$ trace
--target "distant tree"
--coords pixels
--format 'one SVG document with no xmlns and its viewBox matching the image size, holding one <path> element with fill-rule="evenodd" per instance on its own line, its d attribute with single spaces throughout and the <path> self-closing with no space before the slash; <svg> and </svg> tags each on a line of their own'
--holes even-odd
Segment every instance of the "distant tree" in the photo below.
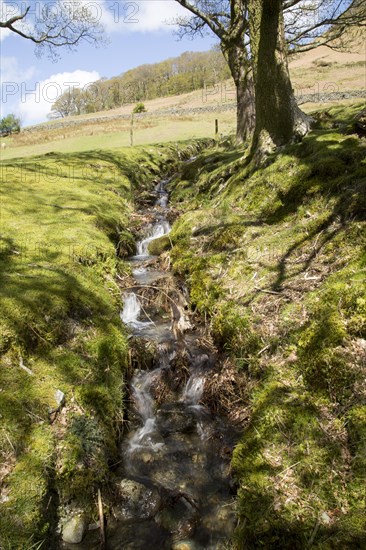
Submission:
<svg viewBox="0 0 366 550">
<path fill-rule="evenodd" d="M 204 87 L 205 83 L 213 85 L 230 77 L 228 66 L 220 50 L 212 50 L 207 52 L 186 52 L 175 58 L 171 58 L 155 64 L 146 64 L 139 66 L 111 79 L 102 78 L 82 90 L 78 88 L 67 90 L 54 104 L 48 118 L 55 118 L 84 113 L 91 113 L 115 108 L 127 103 L 131 104 L 169 95 L 175 95 L 193 91 Z"/>
<path fill-rule="evenodd" d="M 324 45 L 334 49 L 342 49 L 347 48 L 347 44 L 341 39 L 351 27 L 363 29 L 366 25 L 366 0 L 282 0 L 282 8 L 284 13 L 285 31 L 286 38 L 289 48 L 289 53 L 296 53 L 305 52 L 320 46 Z"/>
<path fill-rule="evenodd" d="M 73 50 L 82 40 L 95 45 L 104 41 L 103 29 L 92 9 L 94 3 L 85 4 L 77 0 L 55 0 L 50 3 L 33 2 L 25 8 L 26 2 L 3 4 L 0 14 L 0 28 L 7 29 L 15 34 L 36 44 L 38 55 L 46 50 L 51 57 L 57 57 L 57 47 L 64 46 Z"/>
<path fill-rule="evenodd" d="M 147 111 L 145 106 L 144 103 L 140 102 L 136 104 L 133 110 L 133 113 L 136 114 L 142 113 Z"/>
<path fill-rule="evenodd" d="M 0 120 L 0 131 L 2 135 L 8 135 L 14 133 L 16 133 L 20 131 L 20 125 L 21 127 L 20 119 L 13 114 L 10 114 Z"/>
<path fill-rule="evenodd" d="M 112 80 L 110 87 L 111 93 L 111 100 L 112 98 L 113 107 L 119 107 L 121 106 L 123 102 L 123 98 L 121 92 L 120 86 L 118 82 Z"/>
<path fill-rule="evenodd" d="M 84 106 L 83 93 L 79 88 L 73 87 L 65 91 L 56 101 L 52 106 L 51 113 L 53 113 L 57 116 L 64 118 L 73 115 L 81 114 L 83 111 L 82 107 Z"/>
<path fill-rule="evenodd" d="M 52 109 L 47 115 L 47 119 L 50 120 L 56 120 L 62 117 L 61 116 L 57 111 L 52 111 Z"/>
<path fill-rule="evenodd" d="M 112 96 L 113 96 L 113 90 L 110 84 L 110 82 L 106 79 L 103 78 L 91 84 L 84 92 L 85 104 L 85 111 L 90 113 L 91 112 L 96 112 L 110 109 L 114 107 Z"/>
</svg>

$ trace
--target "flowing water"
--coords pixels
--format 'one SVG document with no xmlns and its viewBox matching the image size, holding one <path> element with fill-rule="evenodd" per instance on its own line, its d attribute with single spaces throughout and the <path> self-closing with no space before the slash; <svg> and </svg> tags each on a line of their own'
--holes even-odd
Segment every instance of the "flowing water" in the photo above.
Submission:
<svg viewBox="0 0 366 550">
<path fill-rule="evenodd" d="M 143 261 L 150 257 L 148 250 L 149 242 L 170 232 L 170 226 L 166 218 L 168 210 L 168 194 L 165 188 L 166 182 L 161 182 L 156 189 L 157 197 L 155 223 L 147 229 L 147 236 L 137 244 L 137 254 L 132 259 L 134 268 L 133 273 L 137 285 L 136 291 L 124 295 L 124 308 L 120 316 L 135 336 L 156 342 L 159 352 L 156 368 L 149 371 L 136 371 L 131 383 L 131 429 L 122 446 L 123 463 L 120 470 L 123 485 L 128 480 L 133 480 L 146 488 L 146 495 L 139 496 L 146 509 L 151 505 L 150 514 L 143 518 L 138 510 L 135 517 L 119 520 L 109 533 L 111 548 L 154 549 L 166 548 L 205 549 L 226 549 L 228 540 L 233 533 L 235 518 L 228 459 L 225 455 L 235 436 L 220 418 L 215 418 L 200 402 L 204 389 L 205 381 L 210 375 L 211 357 L 197 345 L 195 332 L 187 333 L 179 346 L 171 329 L 171 323 L 164 318 L 148 317 L 148 307 L 137 293 L 141 285 L 159 285 L 159 280 L 168 275 Z M 186 380 L 164 400 L 157 402 L 156 389 L 170 370 L 182 345 L 186 347 L 189 369 Z M 159 505 L 155 510 L 154 493 L 158 495 Z"/>
<path fill-rule="evenodd" d="M 117 471 L 116 491 L 119 496 L 113 509 L 113 519 L 109 521 L 107 532 L 107 547 L 111 549 L 150 550 L 170 549 L 175 550 L 226 549 L 235 527 L 234 493 L 230 476 L 230 453 L 237 436 L 224 420 L 216 417 L 200 403 L 214 359 L 213 354 L 200 346 L 197 332 L 189 329 L 178 341 L 171 322 L 163 313 L 160 317 L 141 296 L 141 289 L 146 285 L 158 286 L 160 281 L 172 276 L 158 269 L 149 255 L 148 246 L 151 241 L 169 232 L 170 227 L 166 217 L 168 210 L 168 194 L 163 180 L 156 188 L 157 200 L 154 209 L 156 222 L 146 230 L 147 236 L 137 244 L 137 253 L 131 260 L 136 287 L 123 295 L 124 303 L 121 319 L 129 328 L 133 336 L 140 338 L 144 345 L 153 344 L 157 351 L 155 366 L 150 370 L 136 370 L 130 385 L 131 404 L 129 414 L 129 431 L 121 444 L 121 463 Z M 176 364 L 179 357 L 185 357 L 186 367 L 179 372 Z M 167 390 L 161 394 L 161 387 Z"/>
</svg>

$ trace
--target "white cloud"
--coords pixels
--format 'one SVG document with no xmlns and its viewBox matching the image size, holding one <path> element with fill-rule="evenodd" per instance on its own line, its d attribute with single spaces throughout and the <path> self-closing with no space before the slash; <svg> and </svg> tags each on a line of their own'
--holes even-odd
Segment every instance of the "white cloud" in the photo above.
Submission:
<svg viewBox="0 0 366 550">
<path fill-rule="evenodd" d="M 24 68 L 20 66 L 18 60 L 12 56 L 10 57 L 0 56 L 0 117 L 4 116 L 5 113 L 14 112 L 17 108 L 17 102 L 20 96 L 21 90 L 24 85 L 24 83 L 35 77 L 37 71 L 34 66 Z"/>
<path fill-rule="evenodd" d="M 132 0 L 134 1 L 109 2 L 103 1 L 99 3 L 100 7 L 101 22 L 108 33 L 117 32 L 128 33 L 128 32 L 171 31 L 172 26 L 168 23 L 180 15 L 186 15 L 189 13 L 174 0 Z"/>
<path fill-rule="evenodd" d="M 1 28 L 0 31 L 0 42 L 4 40 L 6 38 L 11 34 L 11 31 L 9 29 L 5 29 Z"/>
<path fill-rule="evenodd" d="M 100 79 L 99 73 L 95 71 L 90 71 L 77 70 L 72 72 L 67 72 L 55 74 L 44 80 L 31 85 L 23 83 L 21 91 L 21 99 L 17 106 L 16 112 L 21 118 L 23 125 L 35 124 L 46 120 L 47 115 L 51 110 L 52 105 L 60 96 L 64 92 L 68 89 L 74 87 L 85 89 L 88 85 Z"/>
</svg>

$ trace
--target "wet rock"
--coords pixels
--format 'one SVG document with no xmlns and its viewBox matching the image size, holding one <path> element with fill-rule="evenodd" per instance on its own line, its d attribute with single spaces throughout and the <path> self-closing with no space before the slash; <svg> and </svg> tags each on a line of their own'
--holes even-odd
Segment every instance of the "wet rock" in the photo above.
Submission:
<svg viewBox="0 0 366 550">
<path fill-rule="evenodd" d="M 160 510 L 155 519 L 156 523 L 168 531 L 182 538 L 185 538 L 193 535 L 196 529 L 198 519 L 196 510 L 192 508 L 191 510 L 184 508 L 184 505 L 179 503 L 174 506 Z"/>
<path fill-rule="evenodd" d="M 152 549 L 167 550 L 171 550 L 170 537 L 168 532 L 151 520 L 139 522 L 125 522 L 109 529 L 108 534 L 108 548 L 126 550 L 147 550 Z M 99 546 L 94 547 L 99 549 Z"/>
<path fill-rule="evenodd" d="M 187 409 L 184 403 L 174 403 L 172 404 L 168 404 L 157 411 L 156 420 L 157 427 L 161 434 L 165 437 L 173 433 L 191 433 L 195 431 L 196 427 L 196 419 L 194 411 Z"/>
<path fill-rule="evenodd" d="M 119 501 L 114 511 L 117 518 L 121 520 L 136 519 L 148 519 L 154 517 L 158 510 L 160 505 L 160 497 L 158 491 L 153 488 L 149 488 L 141 483 L 128 479 L 123 479 L 118 485 L 118 489 Z"/>
<path fill-rule="evenodd" d="M 194 541 L 188 540 L 184 540 L 180 541 L 173 543 L 172 548 L 172 550 L 198 550 L 198 546 L 196 545 Z"/>
<path fill-rule="evenodd" d="M 235 509 L 231 506 L 222 506 L 221 504 L 217 503 L 216 507 L 212 505 L 210 512 L 204 517 L 202 521 L 202 525 L 206 530 L 208 532 L 212 534 L 216 534 L 229 539 L 235 528 L 236 518 Z"/>
<path fill-rule="evenodd" d="M 80 543 L 83 539 L 88 527 L 86 519 L 83 514 L 79 514 L 72 517 L 64 523 L 62 531 L 62 537 L 63 541 L 67 543 L 76 544 Z"/>
<path fill-rule="evenodd" d="M 156 483 L 165 487 L 172 489 L 177 485 L 177 473 L 175 469 L 166 465 L 165 470 L 158 469 L 152 472 L 150 471 L 151 479 Z"/>
</svg>

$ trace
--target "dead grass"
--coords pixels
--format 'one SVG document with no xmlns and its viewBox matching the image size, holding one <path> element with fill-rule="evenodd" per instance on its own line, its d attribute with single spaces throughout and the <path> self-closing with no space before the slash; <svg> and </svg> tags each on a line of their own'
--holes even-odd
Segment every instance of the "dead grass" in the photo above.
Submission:
<svg viewBox="0 0 366 550">
<path fill-rule="evenodd" d="M 231 424 L 240 426 L 242 429 L 250 417 L 250 409 L 247 405 L 251 387 L 248 377 L 243 373 L 238 376 L 237 366 L 231 359 L 227 358 L 217 359 L 216 366 L 212 369 L 210 378 L 206 379 L 203 395 L 201 401 L 207 408 L 215 414 L 227 417 Z"/>
</svg>

